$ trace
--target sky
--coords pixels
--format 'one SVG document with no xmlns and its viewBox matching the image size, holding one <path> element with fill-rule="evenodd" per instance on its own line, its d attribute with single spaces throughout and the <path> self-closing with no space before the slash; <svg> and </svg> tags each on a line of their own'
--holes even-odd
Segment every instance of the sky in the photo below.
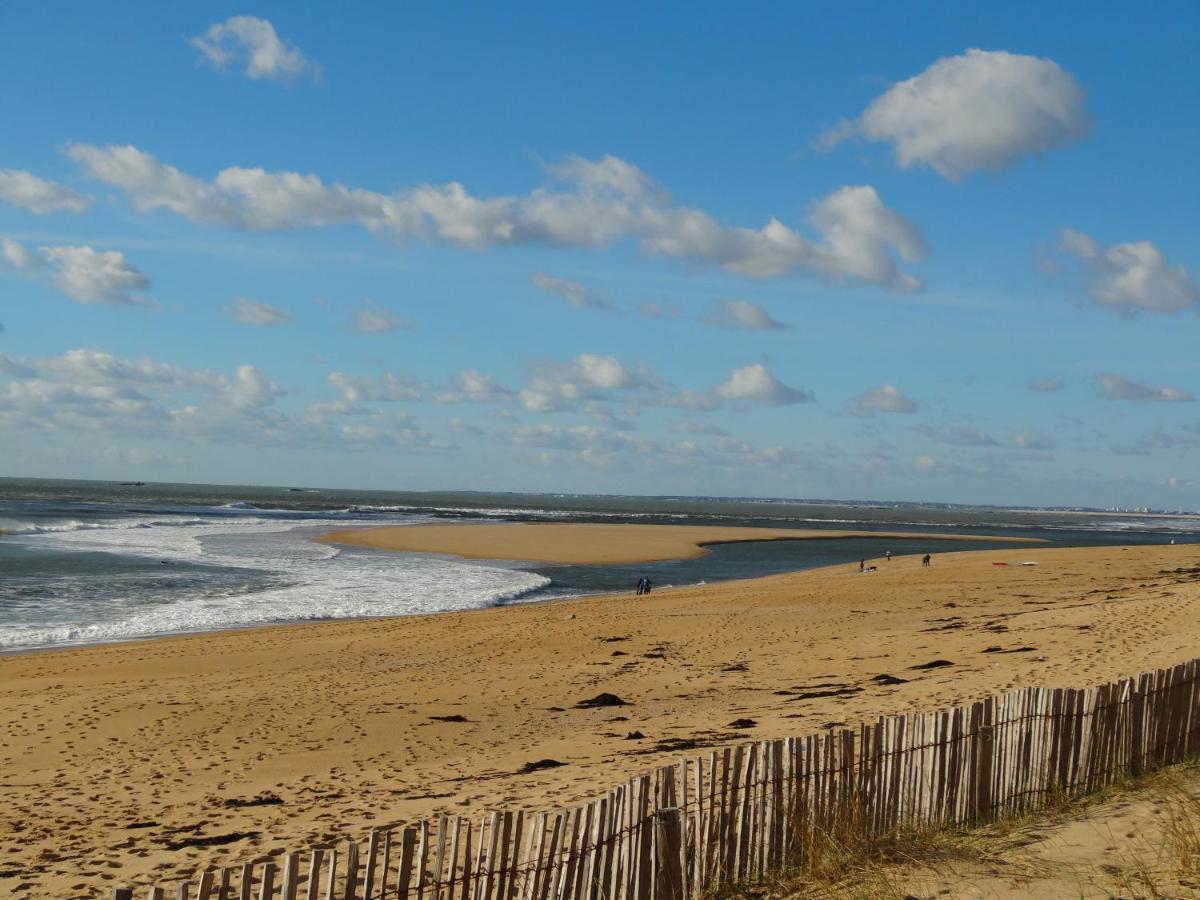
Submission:
<svg viewBox="0 0 1200 900">
<path fill-rule="evenodd" d="M 1200 82 L 1194 71 L 1200 8 L 1195 4 L 760 4 L 528 4 L 65 4 L 0 2 L 0 283 L 0 471 L 3 475 L 396 489 L 712 495 L 1200 509 L 1200 178 Z"/>
</svg>

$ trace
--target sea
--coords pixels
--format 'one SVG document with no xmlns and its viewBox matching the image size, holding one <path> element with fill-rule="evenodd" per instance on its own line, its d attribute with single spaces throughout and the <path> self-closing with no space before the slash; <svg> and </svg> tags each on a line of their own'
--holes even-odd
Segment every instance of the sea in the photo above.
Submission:
<svg viewBox="0 0 1200 900">
<path fill-rule="evenodd" d="M 1010 509 L 939 504 L 850 502 L 788 499 L 455 492 L 417 492 L 0 478 L 0 653 L 278 624 L 463 610 L 630 590 L 644 574 L 659 588 L 758 576 L 837 564 L 856 565 L 860 558 L 966 549 L 1007 548 L 1019 562 L 1023 547 L 1006 543 L 879 539 L 793 541 L 718 545 L 696 559 L 626 565 L 559 565 L 464 560 L 452 557 L 330 546 L 311 539 L 333 529 L 440 522 L 620 522 L 796 528 L 952 532 L 982 537 L 1036 537 L 1064 546 L 1200 542 L 1200 517 L 1073 510 Z"/>
</svg>

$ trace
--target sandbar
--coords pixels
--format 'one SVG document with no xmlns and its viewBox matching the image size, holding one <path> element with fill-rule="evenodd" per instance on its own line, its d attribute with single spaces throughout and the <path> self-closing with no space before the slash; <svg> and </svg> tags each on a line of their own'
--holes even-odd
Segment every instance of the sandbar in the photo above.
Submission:
<svg viewBox="0 0 1200 900">
<path fill-rule="evenodd" d="M 703 554 L 707 546 L 726 543 L 801 540 L 868 538 L 1040 543 L 1036 539 L 896 531 L 871 531 L 602 523 L 476 523 L 467 524 L 429 524 L 334 531 L 317 539 L 323 542 L 389 550 L 451 555 L 469 559 L 487 559 L 569 564 L 614 564 L 694 558 Z"/>
</svg>

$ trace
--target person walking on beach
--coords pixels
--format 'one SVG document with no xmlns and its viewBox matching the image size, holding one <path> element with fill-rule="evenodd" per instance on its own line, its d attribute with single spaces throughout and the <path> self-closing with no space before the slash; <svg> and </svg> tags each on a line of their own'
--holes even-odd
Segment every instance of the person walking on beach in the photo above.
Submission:
<svg viewBox="0 0 1200 900">
<path fill-rule="evenodd" d="M 859 572 L 862 573 L 865 571 L 865 559 L 861 559 L 860 562 L 859 568 Z"/>
<path fill-rule="evenodd" d="M 648 577 L 644 577 L 644 589 L 643 593 L 648 594 L 651 592 L 652 584 Z"/>
<path fill-rule="evenodd" d="M 638 580 L 637 585 L 636 594 L 640 596 L 641 595 L 646 592 L 646 582 L 647 580 L 645 576 L 643 576 Z"/>
<path fill-rule="evenodd" d="M 927 553 L 924 556 L 922 560 L 922 567 L 930 567 L 931 555 Z"/>
<path fill-rule="evenodd" d="M 890 560 L 892 557 L 892 552 L 888 549 L 885 554 L 886 557 L 886 561 L 890 562 Z"/>
</svg>

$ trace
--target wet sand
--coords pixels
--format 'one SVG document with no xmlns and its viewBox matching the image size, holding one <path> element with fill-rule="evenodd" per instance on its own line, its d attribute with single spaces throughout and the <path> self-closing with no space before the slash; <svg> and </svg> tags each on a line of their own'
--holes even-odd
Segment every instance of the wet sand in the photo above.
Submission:
<svg viewBox="0 0 1200 900">
<path fill-rule="evenodd" d="M 877 561 L 874 574 L 846 566 L 634 596 L 600 597 L 443 615 L 290 626 L 0 657 L 0 893 L 31 897 L 108 897 L 113 885 L 181 878 L 207 863 L 236 861 L 364 833 L 371 825 L 443 811 L 464 814 L 498 806 L 543 808 L 575 802 L 630 775 L 678 758 L 680 741 L 697 748 L 804 733 L 900 711 L 942 707 L 1023 685 L 1081 686 L 1192 658 L 1200 645 L 1200 546 L 1065 549 L 1032 547 L 937 555 L 927 570 L 915 556 Z M 579 710 L 575 705 L 604 691 L 618 695 L 628 706 Z M 550 757 L 562 767 L 521 776 L 522 764 Z M 171 849 L 193 838 L 229 840 L 217 847 Z M 884 672 L 906 681 L 885 687 L 871 680 Z M 954 665 L 928 670 L 913 668 L 936 658 Z M 227 805 L 259 797 L 259 805 Z"/>
</svg>

